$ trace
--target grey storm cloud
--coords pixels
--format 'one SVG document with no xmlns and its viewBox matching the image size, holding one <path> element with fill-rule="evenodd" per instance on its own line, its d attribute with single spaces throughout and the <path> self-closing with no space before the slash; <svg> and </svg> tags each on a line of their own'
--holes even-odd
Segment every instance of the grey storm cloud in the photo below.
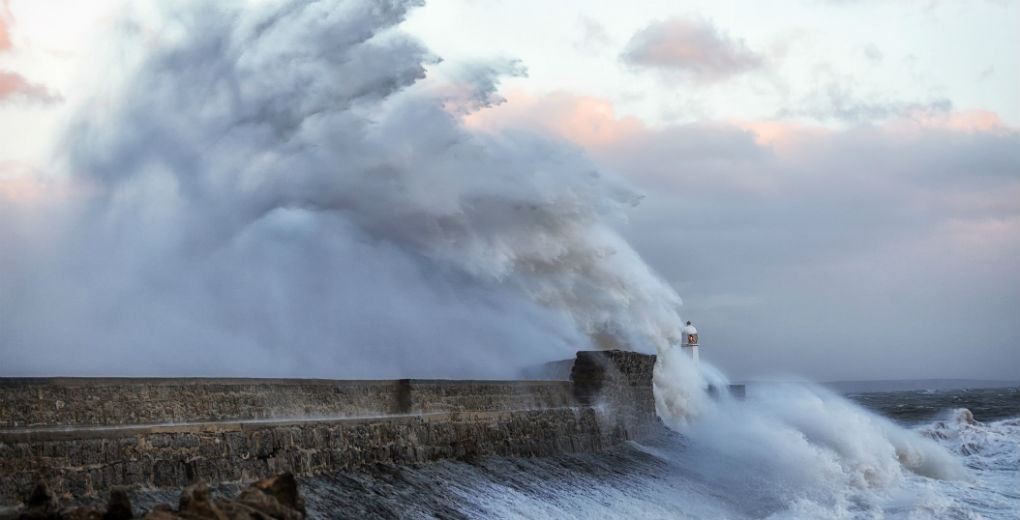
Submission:
<svg viewBox="0 0 1020 520">
<path fill-rule="evenodd" d="M 865 122 L 886 120 L 891 118 L 923 114 L 949 113 L 953 108 L 952 102 L 947 98 L 935 98 L 924 100 L 905 100 L 876 92 L 863 92 L 857 81 L 850 76 L 838 75 L 823 67 L 820 76 L 808 93 L 790 106 L 779 110 L 774 117 L 781 119 L 800 117 L 808 117 L 821 121 L 829 121 L 833 120 L 857 124 Z"/>
<path fill-rule="evenodd" d="M 516 63 L 464 67 L 455 91 L 478 90 L 455 99 L 436 95 L 422 81 L 435 56 L 395 28 L 417 2 L 326 2 L 210 9 L 204 2 L 166 6 L 160 22 L 171 21 L 188 37 L 163 39 L 132 30 L 116 33 L 118 48 L 140 49 L 145 59 L 121 81 L 111 80 L 79 114 L 62 141 L 76 195 L 54 209 L 0 205 L 0 343 L 3 375 L 223 375 L 358 378 L 427 377 L 512 377 L 525 365 L 566 358 L 591 345 L 592 334 L 607 334 L 646 352 L 664 346 L 680 335 L 679 295 L 657 277 L 611 226 L 639 199 L 627 184 L 604 174 L 579 150 L 527 132 L 477 134 L 461 126 L 450 103 L 461 99 L 467 110 L 492 102 L 497 74 L 522 72 Z"/>
<path fill-rule="evenodd" d="M 703 357 L 724 366 L 734 377 L 754 377 L 779 369 L 825 379 L 972 377 L 982 379 L 1017 379 L 1020 363 L 1018 319 L 1020 312 L 1020 243 L 1016 240 L 1020 225 L 1020 134 L 1015 130 L 968 132 L 922 127 L 903 137 L 871 125 L 823 134 L 800 143 L 795 154 L 785 156 L 757 143 L 749 131 L 726 125 L 692 124 L 645 132 L 592 152 L 601 163 L 626 175 L 651 194 L 620 229 L 649 263 L 685 295 L 685 314 L 696 321 L 703 336 Z"/>
<path fill-rule="evenodd" d="M 589 52 L 597 52 L 612 45 L 613 40 L 604 26 L 594 19 L 584 15 L 580 15 L 577 22 L 581 34 L 579 39 L 575 44 L 576 48 Z"/>
<path fill-rule="evenodd" d="M 632 36 L 621 56 L 622 61 L 632 65 L 685 74 L 698 81 L 707 82 L 721 81 L 735 75 L 759 68 L 763 63 L 763 58 L 748 48 L 742 39 L 732 39 L 706 20 L 676 17 L 663 21 L 653 22 Z"/>
<path fill-rule="evenodd" d="M 931 112 L 902 114 L 883 121 L 848 125 L 840 129 L 773 121 L 738 123 L 710 121 L 651 127 L 630 118 L 614 119 L 586 108 L 590 100 L 559 93 L 528 104 L 495 109 L 489 124 L 542 129 L 552 139 L 569 136 L 585 147 L 598 164 L 625 177 L 648 196 L 617 227 L 644 259 L 684 296 L 684 315 L 699 327 L 703 357 L 737 379 L 798 374 L 822 380 L 957 378 L 1016 380 L 1020 377 L 1020 240 L 1020 130 L 1005 126 L 992 112 Z M 587 124 L 604 129 L 595 137 L 574 130 Z M 575 122 L 565 130 L 561 121 Z"/>
<path fill-rule="evenodd" d="M 516 59 L 503 59 L 459 64 L 454 72 L 449 75 L 459 84 L 470 86 L 465 95 L 451 96 L 448 108 L 453 112 L 462 115 L 505 102 L 498 90 L 501 80 L 506 77 L 527 77 L 527 69 L 521 61 Z"/>
<path fill-rule="evenodd" d="M 883 60 L 884 56 L 880 49 L 876 45 L 868 43 L 862 50 L 865 57 L 870 61 L 874 63 L 878 63 Z"/>
</svg>

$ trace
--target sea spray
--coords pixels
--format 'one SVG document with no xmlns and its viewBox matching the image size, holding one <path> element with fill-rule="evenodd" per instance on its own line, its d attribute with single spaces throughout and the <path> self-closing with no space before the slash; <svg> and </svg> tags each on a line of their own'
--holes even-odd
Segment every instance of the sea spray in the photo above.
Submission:
<svg viewBox="0 0 1020 520">
<path fill-rule="evenodd" d="M 653 393 L 655 400 L 656 413 L 668 426 L 678 431 L 684 431 L 690 421 L 698 417 L 708 404 L 707 381 L 702 370 L 684 353 L 680 351 L 680 347 L 667 347 L 659 350 L 653 370 Z"/>
<path fill-rule="evenodd" d="M 685 435 L 684 466 L 701 478 L 730 490 L 741 489 L 752 508 L 754 502 L 764 510 L 774 511 L 775 518 L 832 517 L 857 517 L 862 509 L 878 511 L 891 500 L 906 500 L 897 493 L 910 479 L 925 478 L 952 480 L 969 479 L 969 473 L 957 457 L 929 438 L 895 424 L 823 388 L 809 384 L 751 384 L 745 400 L 730 399 L 726 392 L 715 392 L 716 398 L 708 397 L 707 387 L 726 388 L 725 375 L 703 360 L 697 365 L 677 347 L 661 352 L 653 376 L 656 409 L 666 425 Z"/>
<path fill-rule="evenodd" d="M 2 371 L 8 374 L 278 376 L 345 378 L 446 377 L 511 378 L 524 366 L 571 357 L 576 350 L 592 348 L 592 335 L 612 337 L 613 344 L 651 353 L 679 337 L 679 297 L 612 228 L 641 197 L 627 183 L 601 171 L 575 146 L 522 132 L 479 133 L 465 127 L 459 118 L 495 100 L 492 92 L 506 66 L 479 67 L 459 83 L 434 72 L 446 66 L 398 27 L 418 1 L 333 0 L 318 2 L 227 3 L 202 1 L 127 7 L 125 15 L 110 22 L 109 43 L 86 70 L 113 71 L 80 97 L 84 100 L 65 134 L 50 180 L 74 187 L 62 204 L 0 204 L 1 308 L 6 309 L 0 340 L 6 349 Z"/>
<path fill-rule="evenodd" d="M 819 450 L 804 449 L 805 444 L 795 440 L 793 448 L 787 448 L 792 433 L 759 414 L 747 414 L 697 428 L 701 420 L 690 421 L 686 434 L 668 434 L 635 443 L 624 443 L 598 453 L 532 458 L 483 457 L 471 462 L 447 461 L 390 471 L 324 476 L 306 480 L 304 490 L 311 509 L 327 517 L 339 502 L 354 517 L 405 517 L 589 519 L 593 518 L 738 520 L 751 519 L 801 519 L 966 520 L 980 518 L 1008 520 L 1016 519 L 1020 498 L 1017 485 L 1018 419 L 1014 418 L 986 423 L 957 422 L 953 413 L 918 425 L 914 432 L 958 453 L 969 465 L 968 480 L 938 480 L 905 471 L 884 484 L 844 485 L 848 478 L 838 462 L 819 467 Z M 777 395 L 808 390 L 803 399 L 813 400 L 814 387 L 781 388 Z M 772 398 L 756 391 L 747 402 L 750 407 Z M 888 394 L 883 398 L 911 405 L 911 396 Z M 984 407 L 983 402 L 962 400 L 956 406 Z M 733 421 L 762 422 L 767 424 L 740 426 Z"/>
</svg>

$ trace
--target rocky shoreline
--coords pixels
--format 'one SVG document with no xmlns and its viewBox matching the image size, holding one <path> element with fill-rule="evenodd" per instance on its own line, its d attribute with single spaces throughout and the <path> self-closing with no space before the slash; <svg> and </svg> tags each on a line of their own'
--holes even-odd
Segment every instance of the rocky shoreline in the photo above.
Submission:
<svg viewBox="0 0 1020 520">
<path fill-rule="evenodd" d="M 214 498 L 209 488 L 204 485 L 193 485 L 182 489 L 176 509 L 169 504 L 159 504 L 136 515 L 125 487 L 115 487 L 111 489 L 108 501 L 104 509 L 79 504 L 74 500 L 69 504 L 63 502 L 41 481 L 24 501 L 24 505 L 16 509 L 0 510 L 0 520 L 126 520 L 137 518 L 144 520 L 175 520 L 179 519 L 196 520 L 300 520 L 306 518 L 305 502 L 298 489 L 297 481 L 291 472 L 279 475 L 258 481 L 245 488 L 234 498 Z"/>
</svg>

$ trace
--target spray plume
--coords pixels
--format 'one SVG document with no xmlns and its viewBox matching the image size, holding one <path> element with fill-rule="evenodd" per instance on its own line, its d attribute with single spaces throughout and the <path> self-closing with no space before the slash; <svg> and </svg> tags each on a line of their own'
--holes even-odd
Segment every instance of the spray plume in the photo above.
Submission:
<svg viewBox="0 0 1020 520">
<path fill-rule="evenodd" d="M 426 76 L 426 67 L 438 60 L 397 28 L 415 1 L 276 2 L 251 6 L 192 3 L 127 15 L 107 58 L 110 77 L 79 111 L 62 144 L 75 195 L 58 211 L 10 207 L 4 210 L 2 282 L 4 370 L 7 374 L 208 375 L 355 377 L 512 377 L 522 365 L 570 357 L 596 334 L 614 336 L 617 342 L 648 353 L 668 346 L 679 333 L 679 296 L 650 270 L 609 224 L 640 198 L 622 182 L 602 174 L 577 148 L 524 133 L 476 134 L 461 126 L 459 116 L 491 103 L 501 72 L 519 73 L 519 64 L 477 66 L 457 85 Z"/>
</svg>

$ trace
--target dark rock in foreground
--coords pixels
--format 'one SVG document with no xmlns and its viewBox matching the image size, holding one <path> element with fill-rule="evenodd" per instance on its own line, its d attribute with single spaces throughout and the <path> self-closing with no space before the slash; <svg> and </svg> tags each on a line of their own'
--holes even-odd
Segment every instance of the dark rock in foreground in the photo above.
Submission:
<svg viewBox="0 0 1020 520">
<path fill-rule="evenodd" d="M 300 494 L 295 477 L 290 472 L 256 482 L 244 489 L 234 498 L 213 499 L 208 487 L 201 485 L 189 486 L 182 491 L 176 510 L 167 504 L 157 505 L 142 514 L 140 518 L 150 520 L 173 520 L 177 519 L 200 520 L 264 520 L 268 519 L 287 520 L 300 520 L 306 517 L 304 500 Z M 135 517 L 131 503 L 125 488 L 112 488 L 105 511 L 86 506 L 61 507 L 60 502 L 44 483 L 39 483 L 26 499 L 22 508 L 0 512 L 0 520 L 128 520 Z"/>
</svg>

